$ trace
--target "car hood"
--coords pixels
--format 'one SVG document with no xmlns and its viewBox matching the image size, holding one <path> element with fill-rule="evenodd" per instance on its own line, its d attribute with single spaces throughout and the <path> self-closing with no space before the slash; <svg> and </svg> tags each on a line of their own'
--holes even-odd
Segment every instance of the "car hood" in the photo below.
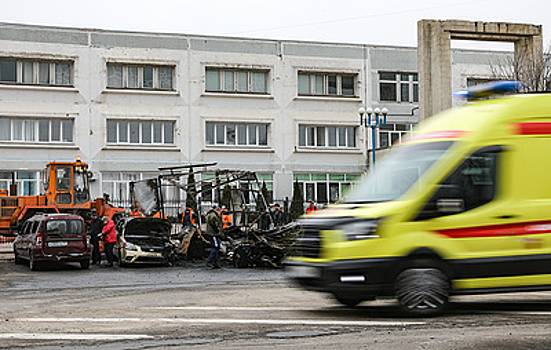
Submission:
<svg viewBox="0 0 551 350">
<path fill-rule="evenodd" d="M 166 220 L 155 218 L 136 218 L 130 220 L 125 223 L 124 234 L 124 238 L 127 240 L 131 239 L 148 240 L 164 240 L 169 241 L 171 229 L 171 224 Z"/>
</svg>

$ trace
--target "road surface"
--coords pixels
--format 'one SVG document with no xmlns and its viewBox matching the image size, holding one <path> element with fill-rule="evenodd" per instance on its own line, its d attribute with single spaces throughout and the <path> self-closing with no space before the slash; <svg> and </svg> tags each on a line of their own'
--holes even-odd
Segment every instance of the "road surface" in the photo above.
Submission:
<svg viewBox="0 0 551 350">
<path fill-rule="evenodd" d="M 417 319 L 403 317 L 392 300 L 368 302 L 355 309 L 342 308 L 326 296 L 297 289 L 287 283 L 283 271 L 226 269 L 211 271 L 199 265 L 176 267 L 105 268 L 93 267 L 87 271 L 81 271 L 75 266 L 50 267 L 42 271 L 32 272 L 25 266 L 16 266 L 10 261 L 0 261 L 0 349 L 57 349 L 63 346 L 69 349 L 210 349 L 214 348 L 247 349 L 521 349 L 551 349 L 551 293 L 536 293 L 465 297 L 455 300 L 448 314 L 437 318 Z"/>
</svg>

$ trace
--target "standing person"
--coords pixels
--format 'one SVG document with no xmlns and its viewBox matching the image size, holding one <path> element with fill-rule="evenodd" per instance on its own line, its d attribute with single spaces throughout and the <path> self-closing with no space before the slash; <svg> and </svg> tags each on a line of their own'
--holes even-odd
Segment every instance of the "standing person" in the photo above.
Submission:
<svg viewBox="0 0 551 350">
<path fill-rule="evenodd" d="M 223 228 L 221 217 L 221 209 L 215 206 L 207 213 L 206 222 L 206 232 L 209 238 L 211 246 L 210 254 L 209 254 L 207 262 L 207 267 L 213 269 L 220 268 L 218 261 L 220 248 L 220 240 Z"/>
<path fill-rule="evenodd" d="M 92 218 L 92 222 L 90 228 L 90 240 L 92 247 L 92 265 L 98 264 L 99 266 L 101 263 L 100 241 L 102 235 L 103 221 L 102 217 L 94 215 Z"/>
<path fill-rule="evenodd" d="M 276 227 L 285 225 L 284 224 L 284 213 L 281 207 L 278 203 L 275 203 L 273 206 L 273 212 L 274 224 Z"/>
<path fill-rule="evenodd" d="M 193 209 L 187 206 L 183 214 L 182 222 L 184 226 L 195 226 L 197 222 L 197 216 Z"/>
<path fill-rule="evenodd" d="M 223 206 L 222 209 L 221 217 L 222 219 L 223 229 L 225 230 L 232 226 L 233 224 L 233 218 L 231 213 Z"/>
<path fill-rule="evenodd" d="M 315 205 L 313 201 L 309 201 L 309 205 L 306 209 L 306 214 L 312 214 L 318 211 L 318 209 L 316 205 Z"/>
<path fill-rule="evenodd" d="M 107 267 L 113 267 L 114 259 L 113 248 L 117 241 L 117 236 L 114 221 L 106 216 L 103 217 L 104 226 L 102 232 L 104 243 L 104 249 L 108 262 Z"/>
</svg>

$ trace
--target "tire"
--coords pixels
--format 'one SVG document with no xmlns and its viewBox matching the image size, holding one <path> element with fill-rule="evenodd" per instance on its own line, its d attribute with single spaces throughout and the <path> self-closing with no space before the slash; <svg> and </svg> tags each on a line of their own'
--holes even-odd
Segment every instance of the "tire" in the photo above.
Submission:
<svg viewBox="0 0 551 350">
<path fill-rule="evenodd" d="M 128 266 L 127 263 L 126 264 L 122 258 L 122 254 L 120 248 L 117 252 L 118 263 L 119 267 L 126 267 Z"/>
<path fill-rule="evenodd" d="M 250 266 L 251 265 L 249 259 L 249 258 L 251 251 L 249 246 L 247 245 L 241 245 L 236 248 L 234 252 L 233 259 L 234 266 L 238 268 L 246 268 Z"/>
<path fill-rule="evenodd" d="M 38 271 L 39 269 L 39 263 L 35 260 L 34 255 L 32 252 L 29 252 L 29 267 L 31 271 Z"/>
<path fill-rule="evenodd" d="M 449 278 L 439 269 L 434 267 L 416 268 L 407 269 L 401 272 L 397 277 L 395 283 L 395 294 L 403 311 L 414 316 L 432 316 L 440 314 L 444 311 L 448 304 L 450 287 Z"/>
<path fill-rule="evenodd" d="M 21 258 L 17 252 L 17 251 L 14 250 L 14 263 L 17 265 L 22 265 L 24 261 Z"/>
<path fill-rule="evenodd" d="M 336 301 L 342 305 L 348 307 L 355 307 L 365 300 L 364 299 L 356 298 L 344 297 L 336 294 L 334 295 L 333 295 Z"/>
<path fill-rule="evenodd" d="M 84 260 L 80 261 L 80 267 L 82 270 L 86 270 L 89 269 L 90 265 L 90 260 Z"/>
</svg>

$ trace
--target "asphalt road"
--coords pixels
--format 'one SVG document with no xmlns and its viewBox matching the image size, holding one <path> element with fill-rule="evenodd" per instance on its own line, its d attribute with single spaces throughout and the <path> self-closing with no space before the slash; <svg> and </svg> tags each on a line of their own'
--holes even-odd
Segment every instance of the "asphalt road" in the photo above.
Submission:
<svg viewBox="0 0 551 350">
<path fill-rule="evenodd" d="M 226 269 L 211 271 L 197 265 L 170 268 L 152 267 L 79 270 L 76 266 L 51 267 L 43 271 L 31 272 L 26 266 L 15 266 L 12 262 L 0 261 L 0 349 L 56 349 L 63 347 L 70 349 L 209 349 L 213 348 L 248 349 L 441 349 L 551 349 L 551 293 L 538 293 L 464 297 L 455 301 L 447 315 L 428 319 L 403 318 L 392 300 L 368 302 L 355 309 L 342 308 L 326 296 L 297 289 L 289 285 L 282 271 Z"/>
</svg>

